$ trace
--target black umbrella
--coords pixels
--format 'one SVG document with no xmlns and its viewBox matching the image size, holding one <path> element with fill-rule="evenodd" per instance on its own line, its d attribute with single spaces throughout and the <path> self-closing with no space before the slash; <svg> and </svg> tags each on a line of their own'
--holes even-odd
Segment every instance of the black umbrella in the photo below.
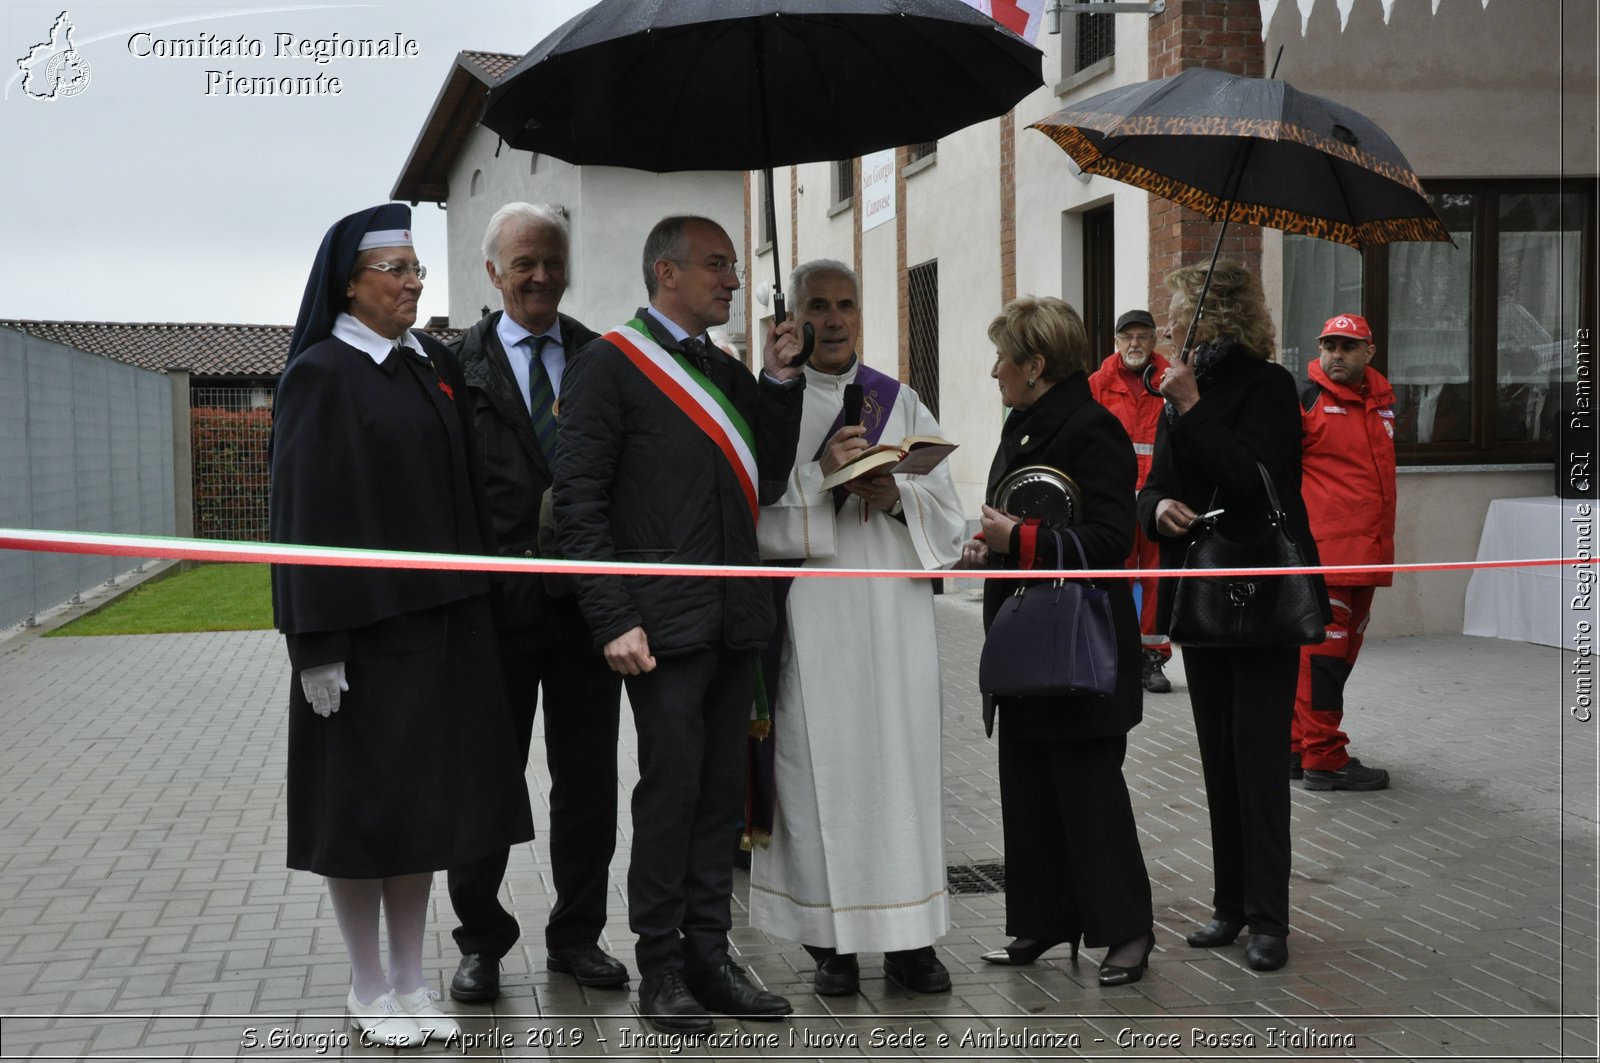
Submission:
<svg viewBox="0 0 1600 1063">
<path fill-rule="evenodd" d="M 578 165 L 612 165 L 659 172 L 686 170 L 766 170 L 768 223 L 776 233 L 771 174 L 773 166 L 851 158 L 880 149 L 932 140 L 1005 111 L 1042 82 L 1040 51 L 959 0 L 604 0 L 554 31 L 499 81 L 489 94 L 482 122 L 513 147 L 548 154 Z M 773 300 L 777 320 L 783 321 L 781 277 Z"/>
<path fill-rule="evenodd" d="M 1051 137 L 1085 173 L 1102 175 L 1138 187 L 1223 223 L 1210 261 L 1213 268 L 1229 222 L 1248 223 L 1358 246 L 1399 241 L 1451 241 L 1408 161 L 1379 125 L 1349 107 L 1297 90 L 1279 79 L 1246 77 L 1205 68 L 1191 68 L 1171 77 L 1121 87 L 1076 103 L 1031 126 Z M 1199 313 L 1195 315 L 1181 350 L 1191 347 Z M 1198 302 L 1202 308 L 1210 280 L 1209 269 Z M 1145 386 L 1156 393 L 1147 368 Z"/>
</svg>

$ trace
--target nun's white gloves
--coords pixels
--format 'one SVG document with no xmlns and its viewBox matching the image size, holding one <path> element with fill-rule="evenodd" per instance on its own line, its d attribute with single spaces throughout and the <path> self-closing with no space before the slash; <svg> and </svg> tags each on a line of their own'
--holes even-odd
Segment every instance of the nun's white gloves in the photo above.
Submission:
<svg viewBox="0 0 1600 1063">
<path fill-rule="evenodd" d="M 345 665 L 343 661 L 330 664 L 303 669 L 300 674 L 302 689 L 313 710 L 320 716 L 327 717 L 339 709 L 341 692 L 349 689 L 345 676 Z"/>
</svg>

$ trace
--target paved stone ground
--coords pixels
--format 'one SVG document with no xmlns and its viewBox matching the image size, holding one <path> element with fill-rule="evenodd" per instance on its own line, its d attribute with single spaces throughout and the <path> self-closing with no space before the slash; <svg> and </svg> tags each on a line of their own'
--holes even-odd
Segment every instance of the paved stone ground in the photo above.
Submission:
<svg viewBox="0 0 1600 1063">
<path fill-rule="evenodd" d="M 876 957 L 865 957 L 862 994 L 843 1000 L 812 995 L 804 951 L 737 923 L 737 958 L 798 1008 L 791 1023 L 718 1023 L 738 1044 L 677 1046 L 647 1041 L 630 992 L 581 989 L 544 971 L 538 928 L 551 896 L 542 840 L 514 853 L 508 888 L 533 937 L 507 959 L 504 998 L 493 1007 L 462 1008 L 473 1058 L 1093 1058 L 1593 1059 L 1596 1055 L 1596 727 L 1568 717 L 1572 656 L 1538 646 L 1463 637 L 1412 637 L 1370 642 L 1351 682 L 1348 722 L 1359 755 L 1392 771 L 1394 787 L 1374 794 L 1292 792 L 1295 851 L 1291 964 L 1262 975 L 1244 967 L 1241 949 L 1189 950 L 1180 936 L 1210 912 L 1204 801 L 1180 666 L 1174 695 L 1147 697 L 1146 722 L 1132 734 L 1127 770 L 1156 897 L 1158 946 L 1145 981 L 1107 991 L 1094 981 L 1098 953 L 1073 964 L 1060 949 L 1029 969 L 989 968 L 978 954 L 1005 941 L 1003 893 L 955 895 L 953 929 L 938 945 L 956 984 L 951 996 L 914 997 L 885 982 Z M 285 655 L 270 632 L 48 640 L 29 632 L 0 645 L 0 1026 L 0 1059 L 305 1059 L 392 1054 L 344 1044 L 348 966 L 319 880 L 283 869 Z M 974 676 L 981 637 L 977 605 L 964 588 L 938 601 L 946 697 L 946 822 L 950 865 L 1002 862 L 994 746 L 982 738 Z M 426 952 L 429 975 L 443 991 L 456 961 L 441 878 Z M 621 823 L 608 946 L 632 965 L 623 901 L 628 824 Z M 544 773 L 539 762 L 528 773 L 542 833 Z M 630 735 L 622 748 L 625 788 L 637 774 Z"/>
</svg>

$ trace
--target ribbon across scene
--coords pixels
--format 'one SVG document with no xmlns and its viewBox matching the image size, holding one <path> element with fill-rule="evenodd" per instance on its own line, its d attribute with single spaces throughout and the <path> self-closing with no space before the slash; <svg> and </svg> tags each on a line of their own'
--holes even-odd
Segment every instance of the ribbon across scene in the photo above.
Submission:
<svg viewBox="0 0 1600 1063">
<path fill-rule="evenodd" d="M 952 570 L 859 569 L 604 562 L 378 550 L 106 533 L 0 528 L 0 549 L 141 558 L 382 568 L 500 572 L 713 577 L 994 579 L 1047 578 L 1138 579 L 1155 574 L 1150 570 L 1106 569 L 1042 570 L 988 569 Z M 1305 573 L 1384 572 L 1416 572 L 1537 567 L 1564 565 L 1591 567 L 1597 562 L 1592 556 L 1408 563 L 1205 570 L 1208 576 L 1266 576 Z M 1159 570 L 1160 576 L 1176 577 L 1180 570 Z"/>
</svg>

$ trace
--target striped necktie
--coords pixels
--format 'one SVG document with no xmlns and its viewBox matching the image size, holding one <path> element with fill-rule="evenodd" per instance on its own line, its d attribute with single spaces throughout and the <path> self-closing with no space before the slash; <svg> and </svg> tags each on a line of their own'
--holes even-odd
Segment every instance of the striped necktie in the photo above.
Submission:
<svg viewBox="0 0 1600 1063">
<path fill-rule="evenodd" d="M 555 394 L 550 378 L 542 360 L 542 351 L 550 337 L 546 335 L 537 337 L 529 336 L 520 341 L 519 346 L 525 346 L 531 354 L 528 377 L 529 407 L 535 432 L 547 462 L 553 466 L 557 450 L 557 425 L 554 413 Z"/>
</svg>

